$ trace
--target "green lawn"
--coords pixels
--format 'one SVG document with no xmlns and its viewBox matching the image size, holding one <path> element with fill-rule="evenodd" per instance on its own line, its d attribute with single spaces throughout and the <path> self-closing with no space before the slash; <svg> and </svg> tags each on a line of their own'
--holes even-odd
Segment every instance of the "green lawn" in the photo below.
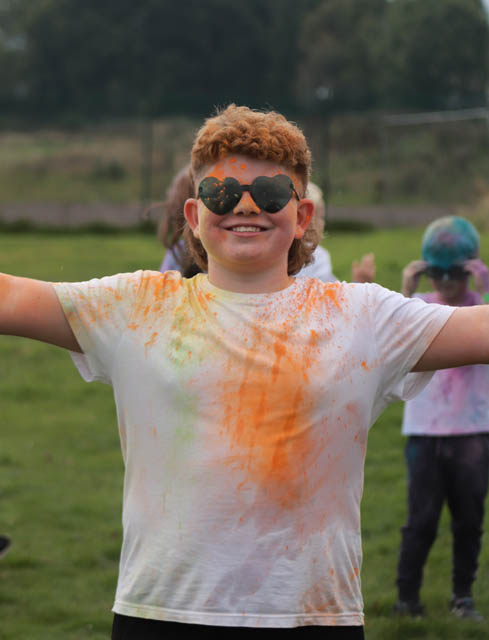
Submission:
<svg viewBox="0 0 489 640">
<path fill-rule="evenodd" d="M 116 581 L 121 532 L 120 515 L 123 473 L 111 389 L 105 385 L 83 383 L 67 355 L 57 348 L 5 336 L 0 340 L 1 368 L 0 401 L 2 420 L 0 443 L 0 533 L 8 533 L 14 539 L 11 551 L 0 563 L 0 640 L 68 640 L 108 638 L 112 619 L 111 608 Z M 430 616 L 424 621 L 396 620 L 390 613 L 395 597 L 394 583 L 400 527 L 405 515 L 405 474 L 402 453 L 404 441 L 400 435 L 401 405 L 394 405 L 387 410 L 372 430 L 368 449 L 363 507 L 364 563 L 362 573 L 368 640 L 403 638 L 467 638 L 488 639 L 487 626 L 452 619 L 446 611 L 450 590 L 450 557 L 451 541 L 446 511 L 427 568 L 423 594 Z M 0 240 L 0 271 L 53 280 L 79 280 L 116 272 L 158 267 L 162 254 L 155 238 L 145 235 L 88 235 L 4 234 Z M 420 230 L 374 232 L 354 235 L 333 233 L 324 242 L 331 252 L 336 275 L 348 279 L 352 259 L 372 249 L 376 253 L 379 283 L 398 289 L 402 265 L 419 255 Z M 489 547 L 486 536 L 475 593 L 479 608 L 489 620 Z M 489 259 L 489 234 L 483 240 Z"/>
</svg>

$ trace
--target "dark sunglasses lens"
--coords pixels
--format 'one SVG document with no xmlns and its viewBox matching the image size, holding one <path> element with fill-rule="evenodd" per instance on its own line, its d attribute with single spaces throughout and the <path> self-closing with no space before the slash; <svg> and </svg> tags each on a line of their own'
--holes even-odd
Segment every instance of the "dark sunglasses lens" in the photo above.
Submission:
<svg viewBox="0 0 489 640">
<path fill-rule="evenodd" d="M 218 215 L 224 215 L 233 209 L 240 200 L 242 193 L 241 185 L 235 178 L 227 178 L 223 181 L 213 177 L 209 177 L 202 180 L 199 186 L 199 191 L 198 196 L 209 210 Z"/>
<path fill-rule="evenodd" d="M 269 213 L 274 213 L 279 211 L 285 207 L 292 197 L 293 190 L 293 186 L 289 177 L 283 174 L 279 174 L 271 178 L 263 176 L 257 177 L 253 182 L 250 188 L 251 195 L 258 206 L 263 210 Z"/>
<path fill-rule="evenodd" d="M 448 271 L 448 275 L 450 279 L 455 279 L 460 280 L 464 278 L 469 275 L 467 271 L 461 266 L 452 266 Z"/>
<path fill-rule="evenodd" d="M 428 277 L 434 279 L 439 279 L 443 278 L 444 272 L 444 270 L 440 268 L 436 267 L 427 267 L 425 272 Z"/>
<path fill-rule="evenodd" d="M 459 280 L 464 278 L 469 275 L 467 271 L 461 266 L 455 265 L 446 270 L 441 268 L 432 266 L 426 269 L 426 275 L 430 278 L 435 280 L 439 280 L 443 279 L 445 275 L 450 279 L 455 280 Z"/>
</svg>

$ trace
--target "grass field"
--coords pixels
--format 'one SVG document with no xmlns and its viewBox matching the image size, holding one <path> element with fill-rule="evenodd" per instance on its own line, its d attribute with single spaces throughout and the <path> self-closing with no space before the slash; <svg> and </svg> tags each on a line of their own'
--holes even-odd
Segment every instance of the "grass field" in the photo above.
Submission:
<svg viewBox="0 0 489 640">
<path fill-rule="evenodd" d="M 83 383 L 63 350 L 29 341 L 6 337 L 0 338 L 0 403 L 2 419 L 0 442 L 0 533 L 8 533 L 14 539 L 11 551 L 0 563 L 0 640 L 75 640 L 108 638 L 112 619 L 111 608 L 116 582 L 121 534 L 120 516 L 123 473 L 111 389 L 105 385 Z M 401 405 L 392 405 L 373 427 L 369 441 L 363 507 L 364 562 L 362 576 L 366 613 L 366 633 L 368 640 L 393 639 L 488 639 L 487 625 L 454 620 L 448 613 L 447 604 L 450 593 L 451 541 L 446 510 L 426 569 L 423 596 L 430 615 L 423 621 L 399 620 L 391 616 L 400 526 L 405 516 L 405 475 L 400 427 Z M 157 268 L 162 254 L 155 239 L 147 235 L 64 235 L 4 234 L 0 239 L 0 271 L 51 280 L 77 280 L 140 268 Z M 376 251 L 379 283 L 398 289 L 402 266 L 419 255 L 420 230 L 371 232 L 360 235 L 333 233 L 324 243 L 331 251 L 336 275 L 348 279 L 352 259 L 369 250 Z M 478 608 L 489 620 L 489 546 L 486 534 L 475 592 Z M 481 239 L 488 252 L 482 256 L 489 260 L 489 234 Z"/>
</svg>

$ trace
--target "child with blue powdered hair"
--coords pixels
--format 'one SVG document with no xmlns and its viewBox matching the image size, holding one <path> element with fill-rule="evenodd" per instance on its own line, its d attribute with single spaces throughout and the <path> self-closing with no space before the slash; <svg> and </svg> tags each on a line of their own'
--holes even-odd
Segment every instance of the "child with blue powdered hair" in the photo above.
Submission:
<svg viewBox="0 0 489 640">
<path fill-rule="evenodd" d="M 397 574 L 398 600 L 394 608 L 397 613 L 415 616 L 424 615 L 424 608 L 419 599 L 423 570 L 429 551 L 435 539 L 443 503 L 447 501 L 451 515 L 453 539 L 453 561 L 451 611 L 458 616 L 482 621 L 482 616 L 475 610 L 471 587 L 475 579 L 481 542 L 484 505 L 488 487 L 489 461 L 489 367 L 485 365 L 473 365 L 437 371 L 428 385 L 417 397 L 405 403 L 402 433 L 407 436 L 406 455 L 408 475 L 408 517 L 403 529 Z M 415 295 L 429 302 L 462 307 L 477 305 L 489 301 L 489 270 L 479 257 L 479 236 L 473 225 L 464 218 L 452 216 L 438 219 L 428 226 L 422 239 L 422 260 L 413 261 L 403 270 L 403 294 L 412 298 L 422 273 L 429 278 L 433 292 Z M 474 290 L 469 287 L 473 276 Z"/>
</svg>

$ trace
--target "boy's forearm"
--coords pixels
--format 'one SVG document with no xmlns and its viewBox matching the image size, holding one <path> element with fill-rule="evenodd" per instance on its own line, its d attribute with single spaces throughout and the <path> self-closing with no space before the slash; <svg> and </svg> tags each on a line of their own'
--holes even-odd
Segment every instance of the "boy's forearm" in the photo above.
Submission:
<svg viewBox="0 0 489 640">
<path fill-rule="evenodd" d="M 427 371 L 476 364 L 489 364 L 489 305 L 477 305 L 477 306 L 457 308 L 454 312 L 413 369 L 413 371 Z"/>
<path fill-rule="evenodd" d="M 81 351 L 77 341 L 70 327 L 51 283 L 4 274 L 0 274 L 0 334 L 13 335 L 30 338 L 57 345 L 75 351 Z"/>
</svg>

